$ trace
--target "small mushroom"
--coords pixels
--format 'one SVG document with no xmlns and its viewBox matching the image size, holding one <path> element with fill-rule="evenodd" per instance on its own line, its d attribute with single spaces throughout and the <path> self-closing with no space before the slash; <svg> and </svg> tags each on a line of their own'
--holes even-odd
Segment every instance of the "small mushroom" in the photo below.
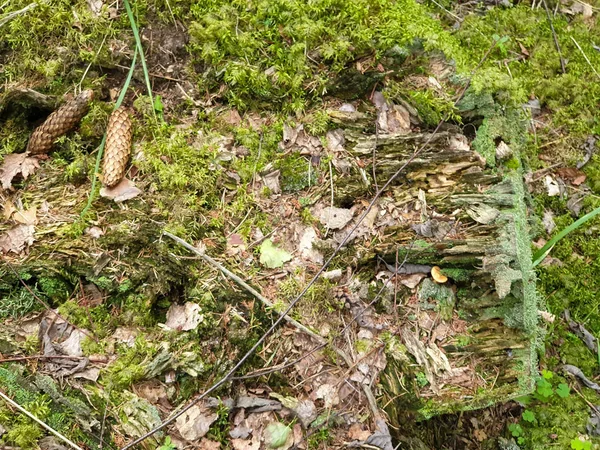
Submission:
<svg viewBox="0 0 600 450">
<path fill-rule="evenodd" d="M 441 284 L 446 282 L 448 280 L 447 276 L 444 275 L 441 270 L 439 266 L 433 266 L 431 270 L 432 277 L 434 281 Z"/>
</svg>

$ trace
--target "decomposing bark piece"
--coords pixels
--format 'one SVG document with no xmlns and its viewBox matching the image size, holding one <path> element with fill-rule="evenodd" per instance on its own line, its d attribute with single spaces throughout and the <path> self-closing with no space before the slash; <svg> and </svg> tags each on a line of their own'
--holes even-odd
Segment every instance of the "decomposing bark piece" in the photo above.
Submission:
<svg viewBox="0 0 600 450">
<path fill-rule="evenodd" d="M 30 138 L 27 147 L 27 151 L 31 154 L 42 154 L 50 151 L 55 140 L 69 131 L 84 117 L 88 110 L 94 95 L 92 90 L 85 90 L 48 116 L 44 123 L 35 129 Z"/>
<path fill-rule="evenodd" d="M 531 251 L 523 182 L 520 173 L 507 167 L 498 168 L 472 149 L 466 137 L 455 131 L 398 135 L 377 135 L 365 126 L 362 130 L 352 118 L 345 128 L 339 113 L 336 122 L 344 129 L 345 148 L 350 167 L 334 179 L 334 196 L 337 206 L 353 207 L 359 216 L 362 199 L 367 199 L 401 168 L 385 195 L 374 207 L 397 219 L 389 226 L 382 220 L 377 223 L 378 241 L 363 242 L 359 237 L 352 241 L 359 266 L 372 268 L 382 258 L 390 271 L 402 274 L 423 273 L 430 276 L 411 286 L 414 291 L 404 299 L 398 298 L 404 315 L 401 323 L 395 324 L 403 329 L 403 346 L 396 347 L 402 356 L 388 354 L 388 366 L 381 376 L 384 403 L 392 425 L 401 427 L 407 410 L 426 418 L 446 412 L 475 408 L 529 393 L 534 386 L 536 363 L 535 336 L 538 324 L 538 307 L 531 261 Z M 418 322 L 418 311 L 426 311 L 433 317 L 431 327 L 423 329 Z M 432 333 L 437 326 L 443 326 L 447 333 Z M 518 147 L 514 146 L 513 157 L 518 157 Z"/>
</svg>

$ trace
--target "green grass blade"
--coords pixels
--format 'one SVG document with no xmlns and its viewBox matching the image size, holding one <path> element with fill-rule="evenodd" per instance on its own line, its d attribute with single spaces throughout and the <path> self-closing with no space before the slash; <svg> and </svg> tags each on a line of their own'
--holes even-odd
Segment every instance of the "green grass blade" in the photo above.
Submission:
<svg viewBox="0 0 600 450">
<path fill-rule="evenodd" d="M 149 74 L 147 68 L 142 45 L 137 26 L 128 0 L 124 0 L 124 3 L 133 33 L 135 38 L 137 50 L 140 56 L 146 84 L 151 105 L 153 105 L 153 110 L 154 118 L 157 119 L 156 111 L 154 109 L 154 103 L 151 86 Z"/>
<path fill-rule="evenodd" d="M 96 192 L 97 176 L 99 172 L 101 162 L 106 140 L 106 131 L 98 150 L 92 180 L 92 184 L 87 204 L 86 205 L 80 214 L 80 219 L 85 216 L 92 204 L 96 196 Z M 138 53 L 137 49 L 136 49 L 129 72 L 121 90 L 118 98 L 113 109 L 113 111 L 120 107 L 123 101 L 132 79 L 134 71 Z"/>
<path fill-rule="evenodd" d="M 557 243 L 563 238 L 571 232 L 575 230 L 599 214 L 600 214 L 600 206 L 589 213 L 585 215 L 580 218 L 575 222 L 562 230 L 555 236 L 551 239 L 539 250 L 533 255 L 533 267 L 539 265 L 550 252 L 556 243 Z"/>
</svg>

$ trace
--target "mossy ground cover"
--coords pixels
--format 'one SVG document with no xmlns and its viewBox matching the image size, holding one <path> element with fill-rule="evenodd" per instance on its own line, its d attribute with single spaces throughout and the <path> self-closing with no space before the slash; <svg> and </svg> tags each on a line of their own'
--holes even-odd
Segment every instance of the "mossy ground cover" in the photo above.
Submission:
<svg viewBox="0 0 600 450">
<path fill-rule="evenodd" d="M 126 100 L 137 109 L 134 161 L 140 182 L 149 194 L 122 210 L 99 199 L 88 217 L 77 219 L 87 200 L 96 147 L 101 139 L 115 90 L 120 87 L 136 45 L 124 11 L 93 13 L 85 1 L 50 0 L 0 26 L 0 89 L 23 85 L 56 96 L 80 86 L 93 88 L 99 96 L 78 132 L 60 141 L 42 176 L 22 185 L 24 207 L 43 203 L 38 191 L 47 191 L 46 200 L 65 196 L 64 220 L 57 223 L 18 267 L 19 276 L 36 293 L 78 324 L 106 336 L 119 326 L 153 327 L 163 318 L 169 303 L 183 294 L 202 303 L 208 318 L 198 337 L 211 330 L 224 310 L 218 292 L 232 287 L 216 283 L 207 291 L 202 280 L 214 279 L 209 270 L 174 262 L 166 245 L 153 254 L 144 253 L 164 227 L 192 241 L 202 240 L 212 252 L 222 252 L 233 229 L 250 242 L 252 229 L 259 226 L 266 235 L 278 226 L 277 220 L 260 211 L 257 203 L 263 194 L 245 189 L 269 163 L 281 171 L 284 193 L 310 189 L 310 179 L 295 168 L 310 165 L 308 159 L 279 151 L 283 124 L 292 118 L 317 135 L 333 127 L 323 112 L 330 100 L 327 95 L 366 99 L 376 85 L 390 98 L 410 101 L 428 126 L 447 114 L 468 129 L 492 132 L 510 142 L 512 129 L 502 128 L 495 112 L 515 109 L 535 96 L 541 103 L 544 113 L 533 121 L 535 129 L 526 142 L 519 142 L 526 170 L 544 169 L 550 160 L 571 167 L 583 157 L 581 146 L 590 135 L 600 134 L 597 106 L 600 99 L 600 53 L 593 47 L 600 32 L 596 9 L 591 17 L 560 12 L 551 19 L 568 69 L 563 73 L 545 10 L 526 1 L 507 7 L 464 6 L 451 1 L 425 2 L 384 0 L 347 2 L 332 0 L 223 1 L 153 0 L 131 2 L 139 27 L 187 28 L 188 39 L 178 58 L 168 59 L 178 76 L 161 64 L 165 53 L 149 37 L 145 40 L 154 90 L 164 101 L 164 121 L 154 119 L 140 71 Z M 560 241 L 551 254 L 563 263 L 538 268 L 539 289 L 552 313 L 559 315 L 565 307 L 594 334 L 600 331 L 600 291 L 595 281 L 600 265 L 600 218 Z M 587 404 L 572 391 L 568 396 L 553 395 L 533 400 L 505 436 L 512 436 L 525 448 L 546 448 L 551 445 L 567 446 L 585 432 Z M 599 374 L 598 359 L 558 322 L 549 328 L 542 364 L 556 373 L 562 363 L 577 364 L 590 378 Z M 158 355 L 160 348 L 140 340 L 132 350 L 122 350 L 122 363 L 106 372 L 106 383 L 126 387 L 144 375 L 138 368 Z M 23 150 L 36 116 L 18 108 L 0 118 L 0 156 Z M 40 307 L 9 269 L 2 268 L 0 317 L 20 317 Z M 567 199 L 548 197 L 538 186 L 533 195 L 535 213 L 554 212 L 557 232 L 577 219 L 567 210 Z M 106 252 L 124 252 L 125 258 L 98 278 L 87 271 L 98 261 L 88 253 L 67 270 L 65 262 L 79 253 L 77 249 L 97 246 Z M 72 298 L 81 278 L 102 288 L 111 300 L 84 313 Z M 583 201 L 582 215 L 600 204 L 600 158 L 596 155 L 583 169 L 592 192 Z M 428 52 L 445 54 L 461 75 L 442 82 L 442 90 L 424 80 L 439 75 Z M 3 438 L 11 445 L 30 447 L 41 430 L 29 422 L 9 417 L 8 422 L 31 441 Z M 229 335 L 242 351 L 258 337 L 261 313 L 257 307 L 246 310 L 254 325 L 250 339 L 232 329 Z M 456 110 L 452 100 L 494 40 L 500 41 L 472 77 L 470 95 Z M 41 416 L 54 420 L 51 402 L 42 395 L 24 401 Z M 112 228 L 96 245 L 82 231 L 97 224 Z M 324 286 L 313 291 L 321 307 L 336 309 Z M 29 5 L 28 0 L 13 0 L 0 11 L 4 15 Z M 201 383 L 186 377 L 182 397 L 188 397 Z M 198 350 L 191 341 L 172 343 L 174 351 Z M 557 374 L 549 382 L 554 393 L 563 380 Z M 593 404 L 595 394 L 584 389 L 581 395 Z M 230 109 L 235 108 L 243 117 L 231 120 Z M 145 283 L 150 270 L 156 272 L 150 284 Z M 432 439 L 425 425 L 422 440 Z M 69 430 L 68 418 L 57 428 Z M 208 373 L 215 361 L 204 361 Z M 50 190 L 66 183 L 68 190 Z M 489 157 L 489 147 L 478 149 Z M 453 13 L 462 19 L 458 28 Z M 259 271 L 250 267 L 248 277 Z M 222 142 L 223 133 L 233 140 Z M 353 80 L 351 92 L 344 87 Z"/>
</svg>

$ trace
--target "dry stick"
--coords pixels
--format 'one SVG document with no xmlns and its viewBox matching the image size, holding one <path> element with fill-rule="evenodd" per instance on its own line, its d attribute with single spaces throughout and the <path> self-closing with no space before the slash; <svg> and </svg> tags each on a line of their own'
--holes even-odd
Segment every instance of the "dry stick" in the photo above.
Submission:
<svg viewBox="0 0 600 450">
<path fill-rule="evenodd" d="M 172 239 L 187 249 L 200 257 L 200 258 L 220 271 L 226 276 L 241 286 L 270 309 L 275 310 L 274 305 L 265 297 L 249 285 L 241 278 L 223 266 L 218 262 L 209 256 L 199 250 L 184 240 L 168 232 L 164 231 L 163 234 Z M 327 341 L 322 337 L 311 330 L 301 323 L 286 315 L 284 318 L 289 323 L 298 329 L 309 335 L 320 344 L 327 345 Z M 350 360 L 346 354 L 341 349 L 333 348 L 348 364 Z"/>
<path fill-rule="evenodd" d="M 15 357 L 0 359 L 0 363 L 15 362 L 31 360 L 42 359 L 60 359 L 79 360 L 83 360 L 89 358 L 81 356 L 57 355 L 33 355 L 31 356 L 25 356 Z"/>
<path fill-rule="evenodd" d="M 559 55 L 562 72 L 564 75 L 566 72 L 566 68 L 557 36 L 547 4 L 546 0 L 542 0 L 545 10 L 548 22 L 552 33 L 555 46 Z"/>
<path fill-rule="evenodd" d="M 587 63 L 593 71 L 596 76 L 600 79 L 600 75 L 592 64 L 583 50 L 580 46 L 578 42 L 571 36 L 570 37 L 573 42 L 574 42 L 578 49 L 582 54 Z"/>
<path fill-rule="evenodd" d="M 175 421 L 179 417 L 189 410 L 207 396 L 229 381 L 234 374 L 250 357 L 266 339 L 285 319 L 289 313 L 325 271 L 329 266 L 333 259 L 339 252 L 358 228 L 383 193 L 412 161 L 426 148 L 448 118 L 448 113 L 439 123 L 423 145 L 416 150 L 413 154 L 386 182 L 381 189 L 377 191 L 367 207 L 350 231 L 338 245 L 332 254 L 302 291 L 298 294 L 276 321 L 271 326 L 223 377 L 204 392 L 175 414 L 161 424 L 125 446 L 120 450 L 127 450 L 138 444 Z M 480 68 L 497 44 L 497 40 L 494 40 L 491 46 L 473 70 L 472 74 Z M 470 78 L 457 98 L 455 105 L 463 98 L 470 84 Z"/>
<path fill-rule="evenodd" d="M 96 342 L 98 342 L 97 338 L 86 331 L 78 327 L 67 320 L 59 314 L 53 310 L 49 305 L 35 294 L 24 281 L 19 275 L 12 265 L 7 261 L 5 261 L 7 265 L 23 285 L 28 292 L 42 305 L 49 311 L 69 325 L 81 332 L 88 337 L 92 339 Z"/>
<path fill-rule="evenodd" d="M 83 449 L 63 435 L 46 424 L 31 413 L 15 402 L 11 399 L 0 389 L 0 397 L 8 403 L 14 407 L 48 431 L 56 436 L 74 449 L 77 450 L 83 450 Z"/>
</svg>

